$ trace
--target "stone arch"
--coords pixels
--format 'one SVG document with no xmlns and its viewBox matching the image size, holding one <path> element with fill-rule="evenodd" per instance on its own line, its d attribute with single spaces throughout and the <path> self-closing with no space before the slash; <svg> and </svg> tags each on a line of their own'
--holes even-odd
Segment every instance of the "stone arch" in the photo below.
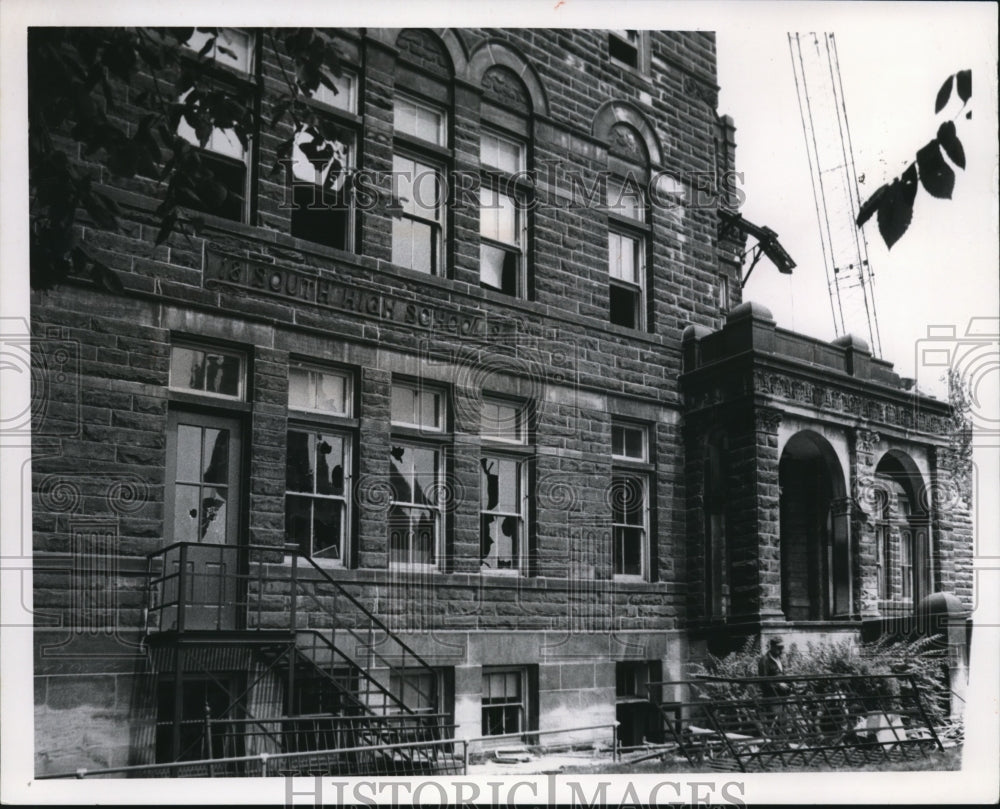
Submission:
<svg viewBox="0 0 1000 809">
<path fill-rule="evenodd" d="M 782 610 L 788 620 L 823 620 L 838 617 L 849 617 L 853 609 L 854 577 L 850 536 L 850 506 L 843 466 L 832 445 L 824 436 L 807 429 L 791 435 L 781 452 L 779 463 L 779 507 Z"/>
<path fill-rule="evenodd" d="M 881 455 L 875 465 L 876 475 L 884 474 L 895 479 L 903 486 L 911 500 L 914 507 L 922 514 L 926 515 L 930 510 L 930 492 L 923 475 L 913 458 L 903 450 L 896 448 L 891 448 Z"/>
<path fill-rule="evenodd" d="M 629 102 L 618 100 L 606 101 L 597 111 L 592 122 L 591 132 L 594 137 L 606 143 L 611 141 L 613 128 L 620 123 L 628 124 L 641 137 L 651 163 L 658 166 L 662 161 L 662 151 L 655 131 L 642 112 Z"/>
<path fill-rule="evenodd" d="M 619 122 L 613 125 L 610 131 L 609 144 L 609 151 L 613 154 L 620 156 L 645 166 L 650 165 L 649 152 L 645 140 L 640 132 L 629 123 Z"/>
<path fill-rule="evenodd" d="M 523 82 L 517 74 L 509 68 L 499 65 L 492 65 L 484 72 L 482 81 L 483 91 L 483 98 L 494 101 L 502 105 L 530 115 L 532 108 L 531 99 Z"/>
<path fill-rule="evenodd" d="M 467 49 L 455 31 L 447 29 L 413 29 L 426 32 L 435 36 L 447 52 L 451 62 L 451 67 L 455 75 L 462 75 L 467 71 L 468 61 Z M 395 48 L 400 33 L 407 29 L 393 28 L 368 28 L 368 34 L 371 38 L 391 47 Z"/>
<path fill-rule="evenodd" d="M 883 601 L 882 612 L 891 613 L 901 607 L 905 613 L 912 611 L 921 599 L 929 595 L 933 588 L 931 537 L 931 491 L 914 459 L 903 450 L 892 448 L 882 454 L 875 466 L 876 506 L 876 551 L 880 593 Z"/>
<path fill-rule="evenodd" d="M 471 83 L 477 86 L 481 85 L 485 73 L 491 66 L 502 66 L 508 68 L 520 79 L 530 99 L 532 111 L 548 116 L 548 100 L 543 86 L 534 69 L 520 52 L 500 40 L 487 39 L 477 45 L 470 57 L 465 77 Z"/>
<path fill-rule="evenodd" d="M 441 76 L 450 77 L 454 75 L 454 65 L 450 54 L 441 38 L 429 29 L 417 28 L 408 28 L 400 30 L 395 42 L 399 55 L 420 66 L 429 72 Z"/>
</svg>

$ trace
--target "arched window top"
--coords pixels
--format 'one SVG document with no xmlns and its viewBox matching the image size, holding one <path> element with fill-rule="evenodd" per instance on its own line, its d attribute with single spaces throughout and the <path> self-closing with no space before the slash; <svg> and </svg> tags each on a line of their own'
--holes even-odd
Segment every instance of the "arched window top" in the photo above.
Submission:
<svg viewBox="0 0 1000 809">
<path fill-rule="evenodd" d="M 835 449 L 823 435 L 808 429 L 799 431 L 789 438 L 781 450 L 780 461 L 783 465 L 789 461 L 810 461 L 818 463 L 825 474 L 829 476 L 832 489 L 831 493 L 834 498 L 846 497 L 847 488 L 842 464 Z"/>
<path fill-rule="evenodd" d="M 926 514 L 929 504 L 924 479 L 914 460 L 906 453 L 897 449 L 891 449 L 880 458 L 876 466 L 876 478 L 892 485 L 892 492 L 896 501 L 901 507 L 908 508 L 910 514 Z"/>
<path fill-rule="evenodd" d="M 483 99 L 499 106 L 506 107 L 524 115 L 530 115 L 532 109 L 531 98 L 524 83 L 513 70 L 505 66 L 495 65 L 489 67 L 484 73 L 482 79 Z"/>
<path fill-rule="evenodd" d="M 518 78 L 526 94 L 531 111 L 544 115 L 548 115 L 548 102 L 544 88 L 535 71 L 521 53 L 506 43 L 499 40 L 487 39 L 477 45 L 469 60 L 466 77 L 470 83 L 481 86 L 487 91 L 486 75 L 492 68 L 501 67 L 505 68 Z"/>
<path fill-rule="evenodd" d="M 441 38 L 436 34 L 428 29 L 416 29 L 410 28 L 401 30 L 394 41 L 399 53 L 399 57 L 416 65 L 431 73 L 442 77 L 449 78 L 454 74 L 454 66 L 452 57 Z"/>
<path fill-rule="evenodd" d="M 649 165 L 649 153 L 644 139 L 639 131 L 628 123 L 617 123 L 611 128 L 609 150 L 610 154 L 628 161 L 644 166 Z"/>
<path fill-rule="evenodd" d="M 629 102 L 617 100 L 605 102 L 596 112 L 591 129 L 593 136 L 608 144 L 610 149 L 615 153 L 619 137 L 627 137 L 624 130 L 620 130 L 623 134 L 619 135 L 614 132 L 617 126 L 622 124 L 627 125 L 644 148 L 647 161 L 658 166 L 662 160 L 662 152 L 655 131 L 642 112 Z"/>
</svg>

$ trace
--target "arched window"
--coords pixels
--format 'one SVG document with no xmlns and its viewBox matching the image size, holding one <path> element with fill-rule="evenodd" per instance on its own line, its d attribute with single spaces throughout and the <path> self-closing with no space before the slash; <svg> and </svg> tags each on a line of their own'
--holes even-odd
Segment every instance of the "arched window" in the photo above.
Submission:
<svg viewBox="0 0 1000 809">
<path fill-rule="evenodd" d="M 488 68 L 482 77 L 483 97 L 481 109 L 480 155 L 481 174 L 480 205 L 480 286 L 523 299 L 529 297 L 528 238 L 528 218 L 532 189 L 525 172 L 528 164 L 531 101 L 523 82 L 508 68 L 501 65 Z"/>
<path fill-rule="evenodd" d="M 886 614 L 897 612 L 901 606 L 909 613 L 931 590 L 931 573 L 928 513 L 920 496 L 923 486 L 922 476 L 908 456 L 898 452 L 889 452 L 882 458 L 876 468 L 878 507 L 876 519 L 876 551 L 878 578 L 878 591 L 882 612 Z"/>
<path fill-rule="evenodd" d="M 446 273 L 447 205 L 447 177 L 452 164 L 449 111 L 452 104 L 452 64 L 446 48 L 435 35 L 422 29 L 405 29 L 398 35 L 396 43 L 399 53 L 395 77 L 392 194 L 400 206 L 392 221 L 392 260 L 394 264 L 428 274 L 441 275 Z"/>
<path fill-rule="evenodd" d="M 650 225 L 647 192 L 649 180 L 649 157 L 640 134 L 627 123 L 619 123 L 612 126 L 609 159 L 609 175 L 607 184 L 609 300 L 609 319 L 612 324 L 642 330 L 648 329 L 650 319 L 648 302 L 649 274 L 647 258 L 650 253 Z"/>
</svg>

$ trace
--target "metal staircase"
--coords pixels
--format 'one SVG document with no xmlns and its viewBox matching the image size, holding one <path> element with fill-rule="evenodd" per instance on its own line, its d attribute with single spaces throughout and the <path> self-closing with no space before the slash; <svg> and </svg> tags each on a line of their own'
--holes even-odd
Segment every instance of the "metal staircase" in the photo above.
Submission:
<svg viewBox="0 0 1000 809">
<path fill-rule="evenodd" d="M 177 774 L 244 775 L 251 757 L 278 756 L 283 764 L 268 773 L 308 771 L 312 774 L 385 775 L 461 773 L 462 761 L 449 742 L 455 730 L 449 715 L 438 709 L 437 672 L 343 585 L 312 560 L 299 554 L 297 547 L 209 546 L 178 543 L 150 555 L 147 579 L 147 644 L 158 685 L 156 757 L 160 762 L 218 761 L 191 773 L 178 767 Z"/>
</svg>

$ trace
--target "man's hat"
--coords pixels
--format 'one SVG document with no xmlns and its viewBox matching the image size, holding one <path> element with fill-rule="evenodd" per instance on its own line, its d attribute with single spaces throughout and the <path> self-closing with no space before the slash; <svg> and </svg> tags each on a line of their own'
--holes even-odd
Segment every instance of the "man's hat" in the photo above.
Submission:
<svg viewBox="0 0 1000 809">
<path fill-rule="evenodd" d="M 779 637 L 772 637 L 769 641 L 769 648 L 779 647 L 783 647 L 783 640 Z"/>
</svg>

